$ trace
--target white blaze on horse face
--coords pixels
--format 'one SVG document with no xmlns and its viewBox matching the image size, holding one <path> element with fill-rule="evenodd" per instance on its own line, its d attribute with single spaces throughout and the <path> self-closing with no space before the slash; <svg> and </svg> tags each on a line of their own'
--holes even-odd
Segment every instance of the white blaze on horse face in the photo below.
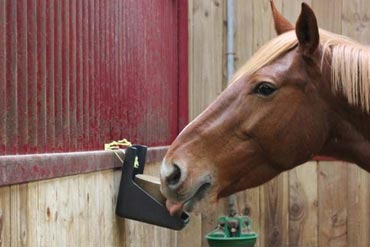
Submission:
<svg viewBox="0 0 370 247">
<path fill-rule="evenodd" d="M 175 189 L 180 186 L 183 183 L 187 176 L 187 169 L 185 165 L 179 160 L 174 161 L 171 163 L 166 160 L 166 158 L 164 158 L 161 165 L 160 171 L 161 183 L 167 187 L 170 187 L 170 189 Z M 168 178 L 174 171 L 175 170 L 175 166 L 177 166 L 180 170 L 180 178 L 176 184 L 174 185 L 167 185 L 166 182 L 166 178 Z"/>
<path fill-rule="evenodd" d="M 165 157 L 162 162 L 160 170 L 160 174 L 161 178 L 163 178 L 167 177 L 173 172 L 173 168 L 172 165 L 171 165 L 167 163 Z"/>
</svg>

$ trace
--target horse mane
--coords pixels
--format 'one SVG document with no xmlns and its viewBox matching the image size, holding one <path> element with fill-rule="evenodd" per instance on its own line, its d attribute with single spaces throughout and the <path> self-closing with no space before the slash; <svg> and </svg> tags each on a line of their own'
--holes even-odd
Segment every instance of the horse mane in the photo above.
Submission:
<svg viewBox="0 0 370 247">
<path fill-rule="evenodd" d="M 321 65 L 323 63 L 325 55 L 330 55 L 331 59 L 331 82 L 333 91 L 341 93 L 347 98 L 349 103 L 359 107 L 366 112 L 370 112 L 370 48 L 355 41 L 345 36 L 336 34 L 320 29 L 320 42 L 323 48 Z M 296 36 L 295 31 L 290 31 L 276 37 L 268 42 L 257 51 L 246 64 L 241 67 L 235 74 L 231 83 L 237 80 L 244 75 L 250 75 L 273 61 L 299 44 Z"/>
</svg>

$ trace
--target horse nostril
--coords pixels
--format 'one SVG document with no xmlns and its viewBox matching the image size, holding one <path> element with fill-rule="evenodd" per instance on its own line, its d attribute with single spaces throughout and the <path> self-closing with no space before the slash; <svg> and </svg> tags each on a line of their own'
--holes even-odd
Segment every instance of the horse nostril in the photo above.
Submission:
<svg viewBox="0 0 370 247">
<path fill-rule="evenodd" d="M 181 170 L 178 165 L 174 164 L 173 167 L 173 171 L 170 175 L 166 177 L 166 181 L 168 185 L 174 185 L 178 184 L 179 180 L 180 182 L 181 174 Z"/>
</svg>

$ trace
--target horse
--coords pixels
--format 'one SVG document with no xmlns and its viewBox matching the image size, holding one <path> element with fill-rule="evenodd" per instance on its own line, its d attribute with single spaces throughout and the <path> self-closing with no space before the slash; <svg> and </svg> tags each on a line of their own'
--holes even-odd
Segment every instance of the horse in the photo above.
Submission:
<svg viewBox="0 0 370 247">
<path fill-rule="evenodd" d="M 317 156 L 326 156 L 353 163 L 370 172 L 370 48 L 346 37 L 319 29 L 314 11 L 304 2 L 295 26 L 282 16 L 271 1 L 271 5 L 275 29 L 278 36 L 268 42 L 255 53 L 249 61 L 237 71 L 227 88 L 197 117 L 186 126 L 171 144 L 160 167 L 161 191 L 167 199 L 166 206 L 172 216 L 184 210 L 191 211 L 196 203 L 206 197 L 216 200 L 242 190 L 258 186 L 270 180 L 282 172 L 293 168 Z"/>
</svg>

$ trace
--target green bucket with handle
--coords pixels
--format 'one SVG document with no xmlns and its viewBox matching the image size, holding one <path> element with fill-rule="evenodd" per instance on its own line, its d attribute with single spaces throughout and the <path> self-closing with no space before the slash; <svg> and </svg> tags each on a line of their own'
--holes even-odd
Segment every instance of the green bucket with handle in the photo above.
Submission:
<svg viewBox="0 0 370 247">
<path fill-rule="evenodd" d="M 207 240 L 210 247 L 254 247 L 258 236 L 257 234 L 251 231 L 251 219 L 247 216 L 236 216 L 232 217 L 222 216 L 218 220 L 218 226 L 212 231 L 208 233 L 205 237 Z"/>
</svg>

